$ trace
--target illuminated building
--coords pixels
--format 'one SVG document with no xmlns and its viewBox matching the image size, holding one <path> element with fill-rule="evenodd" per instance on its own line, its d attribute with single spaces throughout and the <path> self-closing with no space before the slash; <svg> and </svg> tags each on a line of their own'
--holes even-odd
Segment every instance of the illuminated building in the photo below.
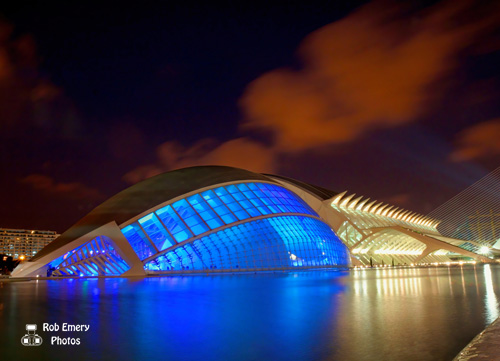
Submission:
<svg viewBox="0 0 500 361">
<path fill-rule="evenodd" d="M 334 232 L 304 200 L 269 177 L 241 169 L 214 166 L 187 168 L 162 174 L 139 183 L 114 196 L 96 208 L 38 254 L 29 262 L 25 262 L 16 268 L 13 275 L 46 275 L 48 267 L 53 268 L 52 276 L 133 275 L 154 274 L 158 273 L 263 271 L 305 268 L 343 267 L 350 266 L 349 251 Z"/>
<path fill-rule="evenodd" d="M 53 231 L 30 230 L 0 228 L 0 254 L 11 256 L 16 259 L 25 257 L 25 259 L 29 260 L 39 251 L 60 235 Z"/>
<path fill-rule="evenodd" d="M 254 173 L 241 169 L 216 166 L 205 166 L 182 169 L 158 175 L 141 182 L 119 193 L 96 208 L 36 255 L 30 262 L 25 262 L 14 270 L 13 276 L 29 276 L 50 274 L 55 277 L 65 276 L 134 275 L 186 273 L 248 272 L 305 269 L 344 268 L 352 264 L 387 263 L 394 261 L 399 264 L 425 262 L 449 261 L 449 252 L 487 261 L 487 258 L 460 248 L 453 242 L 460 242 L 440 236 L 435 228 L 437 221 L 406 211 L 322 188 L 284 177 Z"/>
<path fill-rule="evenodd" d="M 374 264 L 397 265 L 405 265 L 427 263 L 446 263 L 458 258 L 463 258 L 489 262 L 489 258 L 483 256 L 478 252 L 474 252 L 461 248 L 467 241 L 446 237 L 440 234 L 436 228 L 441 221 L 361 196 L 357 196 L 346 192 L 336 193 L 285 177 L 272 176 L 297 194 L 309 204 L 325 220 L 348 247 L 350 251 L 354 265 L 370 265 Z M 479 243 L 471 241 L 479 247 Z"/>
</svg>

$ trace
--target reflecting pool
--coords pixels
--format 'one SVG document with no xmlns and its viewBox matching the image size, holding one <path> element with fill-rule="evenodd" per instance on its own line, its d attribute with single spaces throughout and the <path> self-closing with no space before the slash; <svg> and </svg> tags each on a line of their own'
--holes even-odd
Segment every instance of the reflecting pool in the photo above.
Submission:
<svg viewBox="0 0 500 361">
<path fill-rule="evenodd" d="M 320 271 L 311 272 L 139 278 L 76 279 L 72 280 L 44 280 L 25 282 L 0 282 L 0 359 L 11 360 L 15 359 L 88 360 L 98 359 L 133 360 L 450 360 L 481 330 L 499 316 L 500 266 L 478 265 L 446 268 L 373 269 L 336 272 Z M 26 324 L 37 324 L 37 334 L 44 339 L 41 346 L 27 347 L 20 343 L 26 332 Z M 80 345 L 51 345 L 52 338 L 79 338 Z M 88 331 L 61 331 L 64 323 L 71 325 L 89 325 Z M 43 324 L 58 325 L 59 331 L 43 330 Z"/>
</svg>

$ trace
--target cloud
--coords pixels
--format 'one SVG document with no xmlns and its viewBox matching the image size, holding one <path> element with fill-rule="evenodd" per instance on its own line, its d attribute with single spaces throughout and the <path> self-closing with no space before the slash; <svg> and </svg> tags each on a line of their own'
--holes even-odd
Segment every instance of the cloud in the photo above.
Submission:
<svg viewBox="0 0 500 361">
<path fill-rule="evenodd" d="M 45 193 L 63 198 L 74 200 L 81 200 L 98 201 L 102 200 L 106 197 L 97 190 L 78 182 L 69 182 L 71 183 L 56 182 L 53 178 L 39 174 L 32 174 L 22 179 L 21 178 L 21 183 L 27 184 L 34 189 Z"/>
<path fill-rule="evenodd" d="M 460 52 L 470 46 L 476 37 L 491 27 L 498 13 L 493 11 L 493 16 L 484 15 L 484 11 L 474 11 L 470 2 L 460 1 L 442 2 L 424 12 L 410 11 L 397 3 L 391 4 L 376 2 L 364 6 L 343 19 L 325 26 L 309 35 L 299 47 L 299 55 L 303 62 L 301 70 L 277 69 L 263 75 L 249 84 L 240 100 L 240 105 L 245 119 L 242 126 L 243 130 L 258 129 L 272 132 L 278 149 L 289 152 L 335 143 L 350 142 L 373 129 L 400 126 L 414 121 L 429 109 L 434 95 L 432 86 L 455 68 Z"/>
<path fill-rule="evenodd" d="M 387 204 L 395 205 L 399 207 L 409 207 L 407 206 L 411 204 L 411 195 L 408 193 L 401 193 L 393 195 L 384 198 L 384 202 L 389 203 Z"/>
<path fill-rule="evenodd" d="M 345 18 L 327 25 L 308 35 L 299 46 L 298 53 L 302 66 L 297 69 L 287 68 L 277 69 L 262 75 L 248 85 L 239 101 L 243 117 L 239 127 L 244 135 L 256 130 L 273 135 L 270 146 L 245 138 L 238 138 L 219 144 L 207 138 L 187 148 L 175 142 L 165 142 L 157 148 L 157 161 L 135 169 L 124 176 L 125 181 L 132 183 L 169 170 L 190 166 L 213 164 L 231 165 L 257 171 L 276 172 L 279 165 L 276 160 L 296 156 L 298 152 L 311 149 L 317 151 L 333 144 L 343 144 L 356 141 L 372 130 L 397 127 L 414 122 L 430 110 L 445 88 L 439 83 L 456 68 L 464 51 L 477 44 L 477 40 L 497 26 L 500 11 L 469 1 L 443 1 L 429 8 L 416 10 L 398 2 L 373 2 L 361 7 Z"/>
<path fill-rule="evenodd" d="M 80 124 L 76 110 L 71 101 L 66 97 L 61 89 L 40 73 L 39 68 L 39 59 L 33 38 L 29 35 L 14 35 L 13 27 L 0 19 L 0 129 L 1 135 L 20 135 L 25 136 L 28 130 L 43 131 L 47 134 L 65 137 L 77 136 L 80 129 Z"/>
<path fill-rule="evenodd" d="M 222 165 L 248 169 L 249 170 L 262 173 L 273 172 L 276 167 L 276 153 L 271 149 L 262 144 L 247 138 L 236 138 L 218 145 L 214 139 L 204 139 L 187 148 L 174 141 L 165 142 L 158 147 L 156 152 L 157 158 L 156 162 L 148 165 L 141 166 L 131 171 L 124 176 L 125 181 L 132 184 L 153 176 L 170 170 L 193 166 L 208 165 Z"/>
<path fill-rule="evenodd" d="M 457 137 L 457 150 L 451 154 L 451 160 L 456 161 L 467 161 L 483 157 L 500 155 L 500 118 L 497 118 L 474 125 L 462 131 Z"/>
</svg>

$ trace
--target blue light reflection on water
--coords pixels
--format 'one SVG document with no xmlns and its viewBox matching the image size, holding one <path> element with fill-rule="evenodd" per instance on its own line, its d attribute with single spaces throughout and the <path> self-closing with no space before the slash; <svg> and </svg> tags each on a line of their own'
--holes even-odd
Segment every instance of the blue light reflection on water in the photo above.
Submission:
<svg viewBox="0 0 500 361">
<path fill-rule="evenodd" d="M 305 272 L 289 273 L 125 279 L 121 278 L 60 280 L 0 283 L 0 315 L 1 325 L 0 350 L 11 359 L 56 359 L 87 360 L 91 359 L 156 360 L 302 360 L 321 359 L 344 360 L 449 360 L 479 332 L 498 315 L 498 297 L 500 293 L 500 266 L 479 266 L 459 268 L 399 269 L 360 270 L 349 272 Z M 90 331 L 86 333 L 38 332 L 44 339 L 43 346 L 28 348 L 19 344 L 27 323 L 37 323 L 40 331 L 43 322 L 57 323 L 90 324 Z M 50 339 L 52 335 L 81 337 L 82 346 L 50 346 Z"/>
</svg>

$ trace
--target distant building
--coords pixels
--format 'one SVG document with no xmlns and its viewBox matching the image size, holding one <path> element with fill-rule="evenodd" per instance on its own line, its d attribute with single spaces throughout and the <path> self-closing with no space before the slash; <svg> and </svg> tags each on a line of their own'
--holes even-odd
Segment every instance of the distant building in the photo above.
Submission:
<svg viewBox="0 0 500 361">
<path fill-rule="evenodd" d="M 15 259 L 24 258 L 27 260 L 31 259 L 35 254 L 60 235 L 53 231 L 34 230 L 16 229 L 12 229 L 0 228 L 0 254 L 11 256 Z"/>
</svg>

